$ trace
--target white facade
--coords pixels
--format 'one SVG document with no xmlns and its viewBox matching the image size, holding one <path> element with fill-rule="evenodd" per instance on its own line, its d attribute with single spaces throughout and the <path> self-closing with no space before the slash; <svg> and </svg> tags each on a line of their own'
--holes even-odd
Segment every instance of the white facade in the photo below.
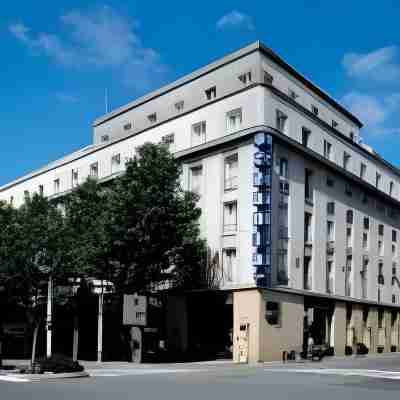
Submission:
<svg viewBox="0 0 400 400">
<path fill-rule="evenodd" d="M 183 161 L 182 185 L 200 193 L 199 205 L 202 209 L 201 228 L 209 246 L 220 255 L 224 270 L 224 287 L 233 289 L 254 286 L 253 248 L 254 134 L 263 130 L 273 137 L 272 200 L 271 218 L 272 268 L 273 283 L 302 293 L 315 292 L 336 297 L 391 304 L 400 302 L 399 259 L 399 230 L 400 172 L 359 143 L 361 123 L 345 109 L 265 47 L 258 42 L 236 52 L 95 121 L 93 144 L 81 150 L 0 188 L 0 199 L 18 206 L 23 203 L 25 195 L 43 190 L 44 196 L 55 197 L 67 192 L 91 175 L 105 181 L 123 172 L 125 161 L 134 156 L 136 148 L 146 142 L 168 142 L 171 150 Z M 310 199 L 306 199 L 306 169 L 311 174 Z M 305 218 L 312 222 L 305 238 Z M 303 134 L 308 131 L 308 143 L 304 143 Z M 368 229 L 364 229 L 364 218 L 368 218 Z M 282 190 L 281 181 L 288 184 Z M 348 211 L 352 212 L 352 224 L 349 217 Z M 281 281 L 284 274 L 288 282 Z"/>
</svg>

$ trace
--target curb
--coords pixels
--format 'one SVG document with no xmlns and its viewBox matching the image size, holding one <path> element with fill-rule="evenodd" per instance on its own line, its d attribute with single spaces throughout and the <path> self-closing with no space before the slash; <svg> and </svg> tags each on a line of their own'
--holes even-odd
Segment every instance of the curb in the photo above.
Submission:
<svg viewBox="0 0 400 400">
<path fill-rule="evenodd" d="M 81 371 L 83 372 L 61 373 L 39 374 L 22 374 L 10 373 L 0 374 L 0 381 L 2 376 L 12 379 L 16 381 L 25 382 L 35 382 L 45 380 L 63 379 L 78 378 L 90 377 L 89 373 L 85 371 Z"/>
</svg>

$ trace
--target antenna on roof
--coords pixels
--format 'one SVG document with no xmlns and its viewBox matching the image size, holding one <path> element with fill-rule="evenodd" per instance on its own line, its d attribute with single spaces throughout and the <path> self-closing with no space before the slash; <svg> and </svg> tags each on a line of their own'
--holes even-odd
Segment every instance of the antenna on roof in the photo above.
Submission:
<svg viewBox="0 0 400 400">
<path fill-rule="evenodd" d="M 105 88 L 105 112 L 107 113 L 109 112 L 108 101 L 108 90 L 109 89 Z"/>
</svg>

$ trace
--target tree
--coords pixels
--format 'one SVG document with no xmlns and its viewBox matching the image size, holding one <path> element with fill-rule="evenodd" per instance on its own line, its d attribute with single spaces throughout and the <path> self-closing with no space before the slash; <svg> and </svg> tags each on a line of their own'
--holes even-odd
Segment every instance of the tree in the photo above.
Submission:
<svg viewBox="0 0 400 400">
<path fill-rule="evenodd" d="M 103 188 L 93 179 L 89 179 L 78 187 L 64 199 L 63 204 L 65 208 L 65 222 L 68 241 L 65 250 L 68 259 L 70 275 L 76 278 L 80 278 L 81 286 L 79 293 L 87 293 L 81 285 L 86 283 L 86 278 L 99 278 L 102 282 L 109 277 L 110 257 L 110 252 L 112 241 L 109 228 L 110 228 L 108 206 L 109 208 L 109 189 Z M 85 296 L 77 295 L 72 301 L 74 313 L 73 359 L 76 360 L 78 352 L 78 316 L 79 308 L 82 309 Z"/>
<path fill-rule="evenodd" d="M 64 225 L 61 212 L 52 204 L 42 196 L 35 194 L 32 198 L 28 197 L 20 208 L 16 210 L 6 206 L 2 205 L 2 227 L 0 235 L 0 266 L 7 297 L 12 301 L 23 306 L 26 311 L 28 325 L 32 325 L 35 338 L 40 320 L 38 307 L 45 278 L 50 274 L 56 279 L 65 276 L 64 265 L 65 265 L 63 248 L 64 234 Z M 33 358 L 35 351 L 35 346 L 33 346 Z"/>
<path fill-rule="evenodd" d="M 138 149 L 138 155 L 127 164 L 126 173 L 116 180 L 110 199 L 110 209 L 112 216 L 113 255 L 118 262 L 114 278 L 116 286 L 124 293 L 145 292 L 162 282 L 169 281 L 181 287 L 186 285 L 195 286 L 193 274 L 206 259 L 207 250 L 204 241 L 200 239 L 198 222 L 201 212 L 197 205 L 198 196 L 182 189 L 181 183 L 182 167 L 165 146 L 146 143 Z"/>
</svg>

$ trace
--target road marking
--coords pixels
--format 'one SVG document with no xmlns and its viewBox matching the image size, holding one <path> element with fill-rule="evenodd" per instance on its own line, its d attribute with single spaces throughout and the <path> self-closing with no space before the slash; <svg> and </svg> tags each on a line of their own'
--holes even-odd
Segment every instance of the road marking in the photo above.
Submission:
<svg viewBox="0 0 400 400">
<path fill-rule="evenodd" d="M 90 376 L 95 377 L 108 377 L 125 376 L 146 375 L 157 374 L 180 373 L 197 372 L 200 370 L 190 369 L 153 369 L 138 368 L 134 369 L 86 369 Z"/>
<path fill-rule="evenodd" d="M 366 377 L 383 379 L 400 380 L 400 371 L 373 370 L 361 369 L 329 369 L 325 368 L 317 369 L 283 369 L 285 368 L 277 369 L 269 368 L 267 369 L 263 369 L 267 372 L 284 372 L 312 374 L 329 375 L 354 376 L 362 376 Z"/>
<path fill-rule="evenodd" d="M 25 378 L 16 377 L 14 376 L 0 375 L 0 381 L 13 382 L 19 383 L 26 382 L 30 382 L 30 380 Z"/>
</svg>

